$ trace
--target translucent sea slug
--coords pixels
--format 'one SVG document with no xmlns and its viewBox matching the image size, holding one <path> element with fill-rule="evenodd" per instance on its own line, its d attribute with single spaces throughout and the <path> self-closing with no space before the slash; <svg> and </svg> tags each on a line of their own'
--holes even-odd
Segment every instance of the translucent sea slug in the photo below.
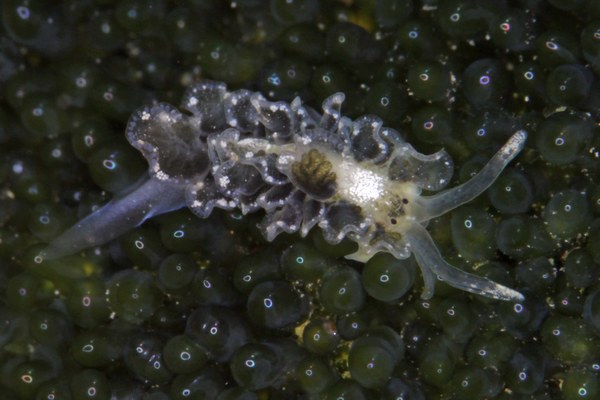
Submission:
<svg viewBox="0 0 600 400">
<path fill-rule="evenodd" d="M 205 81 L 190 88 L 184 96 L 182 107 L 191 114 L 184 114 L 169 104 L 157 104 L 139 109 L 130 118 L 126 133 L 129 143 L 143 153 L 149 164 L 149 176 L 146 181 L 79 222 L 56 239 L 45 250 L 47 258 L 56 258 L 110 241 L 152 216 L 186 206 L 201 218 L 207 217 L 215 206 L 226 210 L 239 209 L 244 214 L 263 209 L 265 216 L 259 227 L 269 242 L 282 232 L 306 234 L 317 224 L 328 242 L 337 243 L 346 237 L 358 243 L 358 250 L 346 257 L 364 262 L 378 252 L 387 252 L 401 259 L 414 255 L 422 272 L 425 284 L 424 299 L 433 296 L 435 277 L 454 287 L 495 299 L 518 301 L 524 299 L 520 293 L 490 280 L 457 269 L 444 261 L 425 227 L 428 221 L 443 214 L 476 197 L 491 185 L 505 167 L 523 148 L 527 134 L 517 130 L 476 176 L 462 185 L 428 196 L 421 196 L 422 190 L 439 191 L 449 182 L 453 171 L 452 160 L 444 150 L 424 156 L 403 140 L 395 130 L 381 126 L 382 122 L 377 116 L 363 116 L 353 121 L 339 113 L 345 96 L 340 92 L 323 101 L 322 114 L 306 106 L 297 98 L 290 103 L 267 101 L 261 94 L 243 90 L 228 92 L 224 83 Z"/>
</svg>

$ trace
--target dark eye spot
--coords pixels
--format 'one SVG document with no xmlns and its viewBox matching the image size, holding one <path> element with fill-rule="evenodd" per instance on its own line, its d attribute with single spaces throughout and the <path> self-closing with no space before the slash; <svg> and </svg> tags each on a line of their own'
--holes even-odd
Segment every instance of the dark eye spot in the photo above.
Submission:
<svg viewBox="0 0 600 400">
<path fill-rule="evenodd" d="M 390 221 L 392 225 L 393 223 L 393 225 L 397 224 L 397 220 L 394 218 L 393 217 Z"/>
<path fill-rule="evenodd" d="M 402 201 L 403 204 L 408 204 L 409 201 L 407 200 L 409 199 L 403 198 Z"/>
</svg>

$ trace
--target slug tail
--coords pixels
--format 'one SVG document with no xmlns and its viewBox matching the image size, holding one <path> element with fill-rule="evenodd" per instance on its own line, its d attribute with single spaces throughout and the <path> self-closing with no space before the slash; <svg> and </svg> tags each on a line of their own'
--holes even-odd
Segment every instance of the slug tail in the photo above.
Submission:
<svg viewBox="0 0 600 400">
<path fill-rule="evenodd" d="M 481 170 L 471 179 L 463 184 L 431 196 L 425 196 L 419 199 L 419 204 L 424 211 L 422 222 L 442 215 L 461 205 L 470 201 L 479 195 L 492 185 L 507 165 L 517 156 L 524 147 L 527 136 L 527 132 L 523 130 L 519 130 L 512 135 L 509 139 Z"/>
<path fill-rule="evenodd" d="M 43 257 L 50 260 L 59 258 L 76 253 L 87 248 L 104 244 L 116 238 L 133 228 L 141 224 L 150 217 L 183 207 L 185 205 L 184 198 L 184 185 L 159 180 L 152 177 L 126 196 L 114 199 L 95 212 L 82 219 L 51 242 L 41 253 Z"/>
</svg>

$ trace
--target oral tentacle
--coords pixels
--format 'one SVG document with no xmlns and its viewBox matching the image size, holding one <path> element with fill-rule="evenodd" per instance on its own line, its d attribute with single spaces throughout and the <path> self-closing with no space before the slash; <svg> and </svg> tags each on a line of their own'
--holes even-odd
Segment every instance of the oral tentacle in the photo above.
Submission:
<svg viewBox="0 0 600 400">
<path fill-rule="evenodd" d="M 513 134 L 510 138 L 480 171 L 472 178 L 463 184 L 436 194 L 431 196 L 423 196 L 418 200 L 418 204 L 424 211 L 422 222 L 442 215 L 474 199 L 491 186 L 505 168 L 520 152 L 524 148 L 527 136 L 527 132 L 523 130 L 519 130 Z"/>
<path fill-rule="evenodd" d="M 524 301 L 523 295 L 519 292 L 485 278 L 461 270 L 451 265 L 444 260 L 429 234 L 423 226 L 415 223 L 405 232 L 405 239 L 416 259 L 419 266 L 422 271 L 425 283 L 425 289 L 422 297 L 426 299 L 431 298 L 433 294 L 433 280 L 428 278 L 433 273 L 440 280 L 445 282 L 451 286 L 472 293 L 504 301 Z"/>
</svg>

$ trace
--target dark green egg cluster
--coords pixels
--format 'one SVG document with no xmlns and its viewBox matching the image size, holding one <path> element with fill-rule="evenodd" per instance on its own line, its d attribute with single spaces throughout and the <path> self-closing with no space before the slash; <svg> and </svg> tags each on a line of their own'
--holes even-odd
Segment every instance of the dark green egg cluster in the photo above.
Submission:
<svg viewBox="0 0 600 400">
<path fill-rule="evenodd" d="M 600 3 L 596 0 L 200 0 L 178 1 L 156 0 L 3 0 L 0 4 L 0 397 L 4 400 L 50 400 L 455 399 L 600 399 Z M 335 246 L 325 242 L 317 227 L 306 237 L 283 235 L 268 244 L 255 228 L 262 215 L 216 212 L 204 221 L 184 209 L 156 217 L 104 247 L 49 262 L 38 258 L 39 250 L 68 227 L 115 196 L 122 196 L 147 174 L 144 159 L 126 142 L 123 131 L 128 117 L 136 108 L 159 100 L 176 104 L 188 85 L 205 78 L 226 82 L 229 87 L 261 91 L 267 98 L 290 101 L 297 96 L 317 110 L 322 100 L 337 91 L 345 92 L 343 115 L 376 114 L 426 155 L 445 147 L 456 163 L 454 186 L 471 178 L 517 128 L 530 132 L 526 149 L 484 195 L 427 226 L 444 256 L 454 265 L 519 290 L 526 297 L 522 303 L 504 303 L 466 294 L 438 282 L 433 299 L 421 301 L 422 279 L 413 259 L 399 260 L 379 253 L 364 265 L 342 258 L 357 249 L 349 239 Z"/>
</svg>

